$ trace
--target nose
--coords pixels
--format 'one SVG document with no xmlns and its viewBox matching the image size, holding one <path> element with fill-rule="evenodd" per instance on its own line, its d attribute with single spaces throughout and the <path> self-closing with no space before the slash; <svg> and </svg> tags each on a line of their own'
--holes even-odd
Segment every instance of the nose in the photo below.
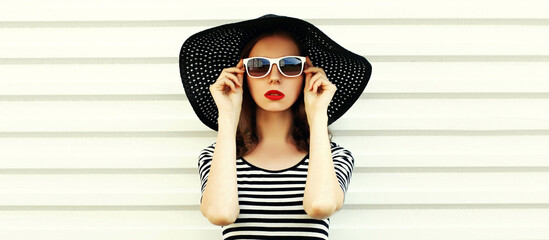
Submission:
<svg viewBox="0 0 549 240">
<path fill-rule="evenodd" d="M 275 80 L 279 82 L 280 82 L 280 77 L 281 73 L 279 72 L 277 64 L 273 64 L 272 67 L 271 71 L 269 75 L 270 75 L 270 80 L 271 82 Z"/>
</svg>

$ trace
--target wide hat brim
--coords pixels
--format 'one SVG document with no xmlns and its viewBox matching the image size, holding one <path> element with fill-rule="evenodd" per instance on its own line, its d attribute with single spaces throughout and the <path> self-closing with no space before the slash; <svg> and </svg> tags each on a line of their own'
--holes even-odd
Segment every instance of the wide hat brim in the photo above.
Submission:
<svg viewBox="0 0 549 240">
<path fill-rule="evenodd" d="M 211 129 L 218 131 L 218 110 L 214 100 L 209 90 L 209 86 L 215 82 L 223 69 L 236 66 L 240 59 L 241 54 L 246 44 L 255 37 L 272 29 L 281 29 L 291 32 L 302 47 L 304 56 L 309 56 L 314 66 L 322 68 L 331 82 L 336 85 L 337 89 L 328 107 L 328 126 L 340 118 L 357 100 L 363 92 L 371 76 L 372 66 L 365 57 L 356 54 L 344 48 L 334 41 L 312 24 L 300 19 L 270 14 L 254 19 L 222 25 L 204 30 L 189 37 L 183 44 L 180 52 L 179 61 L 180 73 L 186 96 L 200 120 Z"/>
</svg>

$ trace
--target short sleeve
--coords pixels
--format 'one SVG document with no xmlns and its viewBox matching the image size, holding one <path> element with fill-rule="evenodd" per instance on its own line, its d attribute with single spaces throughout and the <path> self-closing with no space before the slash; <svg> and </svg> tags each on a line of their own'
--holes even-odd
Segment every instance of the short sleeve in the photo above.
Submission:
<svg viewBox="0 0 549 240">
<path fill-rule="evenodd" d="M 209 175 L 211 163 L 212 160 L 215 147 L 215 143 L 214 143 L 201 150 L 198 159 L 198 170 L 201 183 L 201 197 L 204 192 L 207 181 Z"/>
<path fill-rule="evenodd" d="M 333 161 L 336 174 L 339 184 L 345 194 L 347 192 L 351 179 L 354 166 L 354 159 L 352 153 L 348 150 L 340 146 L 334 142 L 331 142 L 331 148 Z"/>
</svg>

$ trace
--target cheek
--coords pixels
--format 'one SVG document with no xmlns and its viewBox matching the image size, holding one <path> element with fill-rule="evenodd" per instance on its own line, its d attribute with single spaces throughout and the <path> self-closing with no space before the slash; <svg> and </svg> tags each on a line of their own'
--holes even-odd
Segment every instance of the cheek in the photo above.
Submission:
<svg viewBox="0 0 549 240">
<path fill-rule="evenodd" d="M 292 90 L 292 94 L 296 99 L 303 91 L 303 81 L 297 80 L 291 84 L 290 89 L 294 89 Z"/>
<path fill-rule="evenodd" d="M 254 100 L 257 100 L 258 94 L 261 95 L 261 93 L 262 89 L 259 89 L 259 86 L 256 86 L 258 85 L 253 83 L 247 82 L 248 89 L 250 93 L 250 94 Z"/>
</svg>

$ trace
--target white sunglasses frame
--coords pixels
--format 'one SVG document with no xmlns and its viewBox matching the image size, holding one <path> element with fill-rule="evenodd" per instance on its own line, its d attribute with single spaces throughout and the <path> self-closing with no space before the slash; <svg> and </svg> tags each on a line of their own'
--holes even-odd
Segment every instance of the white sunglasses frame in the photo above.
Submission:
<svg viewBox="0 0 549 240">
<path fill-rule="evenodd" d="M 244 67 L 245 65 L 245 70 L 248 76 L 252 78 L 262 78 L 266 76 L 270 73 L 272 69 L 272 65 L 276 63 L 278 69 L 281 74 L 287 77 L 296 77 L 302 74 L 304 70 L 304 66 L 306 59 L 306 57 L 302 56 L 282 56 L 284 57 L 276 58 L 258 57 L 244 58 L 243 61 Z M 248 71 L 247 65 L 249 60 L 254 58 L 261 58 L 269 60 L 270 65 L 269 68 L 268 72 L 264 75 L 257 77 L 251 76 Z M 292 57 L 299 58 L 302 62 L 301 69 L 300 73 L 294 76 L 285 74 L 280 68 L 280 67 L 278 63 L 282 58 Z"/>
</svg>

